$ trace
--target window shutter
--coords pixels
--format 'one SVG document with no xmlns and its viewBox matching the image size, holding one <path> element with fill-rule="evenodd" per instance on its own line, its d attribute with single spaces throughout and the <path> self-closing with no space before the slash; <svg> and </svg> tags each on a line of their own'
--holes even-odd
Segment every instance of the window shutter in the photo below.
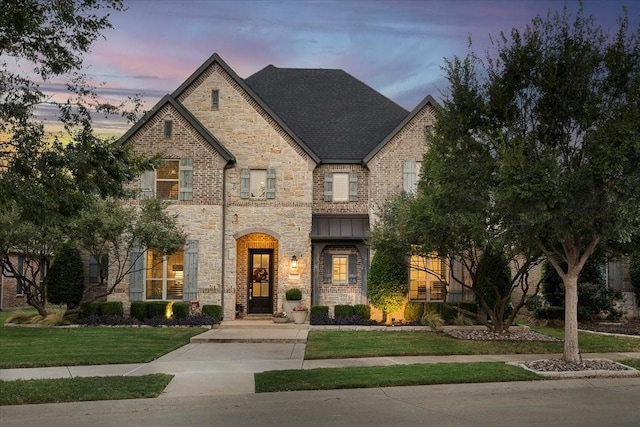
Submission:
<svg viewBox="0 0 640 427">
<path fill-rule="evenodd" d="M 242 169 L 241 172 L 241 184 L 240 197 L 243 199 L 249 199 L 250 195 L 250 170 L 248 169 Z"/>
<path fill-rule="evenodd" d="M 353 171 L 351 171 L 349 177 L 349 200 L 350 202 L 354 202 L 358 201 L 357 176 L 357 172 Z"/>
<path fill-rule="evenodd" d="M 93 284 L 94 283 L 98 283 L 99 279 L 98 278 L 98 264 L 96 260 L 92 255 L 89 260 L 89 283 Z"/>
<path fill-rule="evenodd" d="M 193 199 L 193 158 L 181 158 L 180 161 L 179 194 L 179 200 L 185 201 Z"/>
<path fill-rule="evenodd" d="M 197 278 L 198 256 L 198 240 L 191 240 L 186 242 L 185 249 L 184 258 L 185 268 L 184 287 L 183 300 L 188 301 L 197 299 Z"/>
<path fill-rule="evenodd" d="M 141 178 L 141 199 L 151 199 L 154 197 L 155 181 L 155 177 L 156 175 L 154 170 L 149 170 L 151 171 L 146 171 L 142 173 Z"/>
<path fill-rule="evenodd" d="M 267 169 L 266 172 L 266 199 L 275 199 L 276 191 L 276 174 L 274 169 Z"/>
<path fill-rule="evenodd" d="M 330 172 L 326 172 L 324 178 L 324 201 L 327 202 L 331 202 L 333 198 L 333 174 Z"/>
<path fill-rule="evenodd" d="M 324 267 L 323 282 L 324 284 L 328 284 L 332 283 L 332 255 L 329 253 L 325 253 L 324 256 L 323 269 Z"/>
<path fill-rule="evenodd" d="M 351 284 L 356 284 L 357 282 L 357 256 L 354 254 L 350 254 L 348 257 L 348 283 Z"/>
<path fill-rule="evenodd" d="M 416 177 L 416 166 L 415 161 L 408 160 L 404 162 L 404 191 L 408 193 L 415 191 Z"/>
<path fill-rule="evenodd" d="M 143 297 L 145 274 L 145 263 L 144 250 L 138 246 L 132 249 L 130 257 L 131 268 L 131 272 L 129 276 L 129 301 L 142 301 Z"/>
</svg>

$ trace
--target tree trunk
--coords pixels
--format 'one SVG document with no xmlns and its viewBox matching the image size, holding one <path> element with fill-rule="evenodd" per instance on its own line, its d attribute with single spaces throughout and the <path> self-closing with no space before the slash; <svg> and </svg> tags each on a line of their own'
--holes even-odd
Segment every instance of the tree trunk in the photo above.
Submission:
<svg viewBox="0 0 640 427">
<path fill-rule="evenodd" d="M 581 362 L 581 357 L 579 352 L 578 337 L 578 327 L 577 316 L 578 298 L 577 285 L 579 272 L 575 272 L 569 267 L 569 271 L 564 278 L 565 294 L 565 330 L 564 349 L 563 360 L 567 362 L 572 362 L 577 363 Z"/>
</svg>

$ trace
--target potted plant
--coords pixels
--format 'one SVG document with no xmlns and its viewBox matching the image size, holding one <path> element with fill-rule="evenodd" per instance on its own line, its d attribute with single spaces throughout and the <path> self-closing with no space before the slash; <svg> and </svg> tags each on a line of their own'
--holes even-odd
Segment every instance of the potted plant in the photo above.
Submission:
<svg viewBox="0 0 640 427">
<path fill-rule="evenodd" d="M 308 310 L 307 306 L 301 305 L 297 305 L 299 306 L 294 307 L 292 313 L 292 317 L 295 323 L 297 324 L 301 324 L 305 322 L 307 318 Z"/>
<path fill-rule="evenodd" d="M 273 322 L 276 323 L 287 323 L 289 320 L 288 316 L 286 311 L 274 311 L 272 317 Z"/>
<path fill-rule="evenodd" d="M 292 287 L 294 288 L 287 289 L 285 293 L 285 301 L 283 305 L 283 309 L 288 312 L 292 312 L 295 307 L 301 304 L 302 296 L 302 291 L 296 287 Z"/>
</svg>

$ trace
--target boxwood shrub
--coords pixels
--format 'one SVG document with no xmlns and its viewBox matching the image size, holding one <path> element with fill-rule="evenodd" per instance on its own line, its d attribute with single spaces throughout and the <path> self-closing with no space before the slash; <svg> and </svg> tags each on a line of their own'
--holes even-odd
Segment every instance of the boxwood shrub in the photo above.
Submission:
<svg viewBox="0 0 640 427">
<path fill-rule="evenodd" d="M 141 321 L 149 317 L 149 306 L 147 302 L 141 301 L 132 301 L 130 309 L 130 316 Z"/>
<path fill-rule="evenodd" d="M 286 291 L 285 296 L 286 300 L 290 301 L 295 300 L 301 300 L 302 298 L 302 293 L 300 289 L 298 288 L 291 288 Z"/>
<path fill-rule="evenodd" d="M 175 302 L 172 306 L 173 312 L 173 316 L 175 319 L 184 318 L 188 317 L 190 312 L 190 304 L 187 302 Z"/>
<path fill-rule="evenodd" d="M 371 311 L 370 306 L 363 304 L 357 304 L 353 306 L 353 311 L 355 316 L 360 318 L 364 320 L 370 320 L 371 316 Z"/>
<path fill-rule="evenodd" d="M 222 311 L 222 307 L 219 305 L 203 305 L 202 308 L 202 314 L 208 316 L 210 316 L 214 318 L 216 322 L 218 322 L 223 319 L 222 318 L 223 316 Z"/>
<path fill-rule="evenodd" d="M 334 318 L 336 319 L 355 316 L 354 315 L 354 307 L 351 305 L 341 305 L 339 304 L 334 306 Z"/>
<path fill-rule="evenodd" d="M 314 321 L 320 318 L 328 318 L 329 316 L 329 308 L 330 307 L 326 306 L 316 305 L 318 306 L 312 306 L 310 312 L 310 321 L 313 324 Z"/>
<path fill-rule="evenodd" d="M 411 301 L 405 305 L 404 313 L 404 317 L 405 321 L 410 322 L 418 322 L 421 320 L 424 310 L 424 303 Z"/>
<path fill-rule="evenodd" d="M 148 317 L 152 318 L 155 317 L 165 317 L 166 313 L 166 310 L 168 303 L 167 301 L 147 301 L 148 307 Z"/>
<path fill-rule="evenodd" d="M 104 316 L 118 316 L 122 317 L 124 314 L 123 305 L 121 301 L 105 301 L 100 303 L 100 314 Z"/>
<path fill-rule="evenodd" d="M 82 312 L 83 317 L 101 316 L 101 310 L 101 303 L 97 301 L 94 301 L 94 302 L 84 305 Z"/>
</svg>

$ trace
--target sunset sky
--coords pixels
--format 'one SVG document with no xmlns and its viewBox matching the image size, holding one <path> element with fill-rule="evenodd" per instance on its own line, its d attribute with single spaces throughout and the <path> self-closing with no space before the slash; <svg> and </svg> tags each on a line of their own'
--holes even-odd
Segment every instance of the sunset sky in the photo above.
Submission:
<svg viewBox="0 0 640 427">
<path fill-rule="evenodd" d="M 150 108 L 164 95 L 174 90 L 213 53 L 218 53 L 243 79 L 270 64 L 284 68 L 338 68 L 344 70 L 409 110 L 413 109 L 428 93 L 439 99 L 439 91 L 446 88 L 441 69 L 445 58 L 466 55 L 470 36 L 475 51 L 483 53 L 489 45 L 489 35 L 497 36 L 502 31 L 508 32 L 515 27 L 522 29 L 536 15 L 563 8 L 565 1 L 547 0 L 449 0 L 380 0 L 252 1 L 202 0 L 125 0 L 128 11 L 113 14 L 111 20 L 114 28 L 104 33 L 105 39 L 98 40 L 86 60 L 87 72 L 97 82 L 105 82 L 103 94 L 114 100 L 136 93 L 143 94 L 146 108 Z M 640 26 L 640 2 L 632 0 L 584 0 L 585 10 L 595 16 L 597 24 L 613 31 L 617 28 L 617 17 L 622 15 L 623 5 L 628 7 L 631 29 Z M 101 122 L 100 127 L 110 127 L 113 134 L 123 133 L 128 125 L 119 123 L 110 125 Z M 572 12 L 578 8 L 578 1 L 569 1 L 568 7 Z"/>
</svg>

